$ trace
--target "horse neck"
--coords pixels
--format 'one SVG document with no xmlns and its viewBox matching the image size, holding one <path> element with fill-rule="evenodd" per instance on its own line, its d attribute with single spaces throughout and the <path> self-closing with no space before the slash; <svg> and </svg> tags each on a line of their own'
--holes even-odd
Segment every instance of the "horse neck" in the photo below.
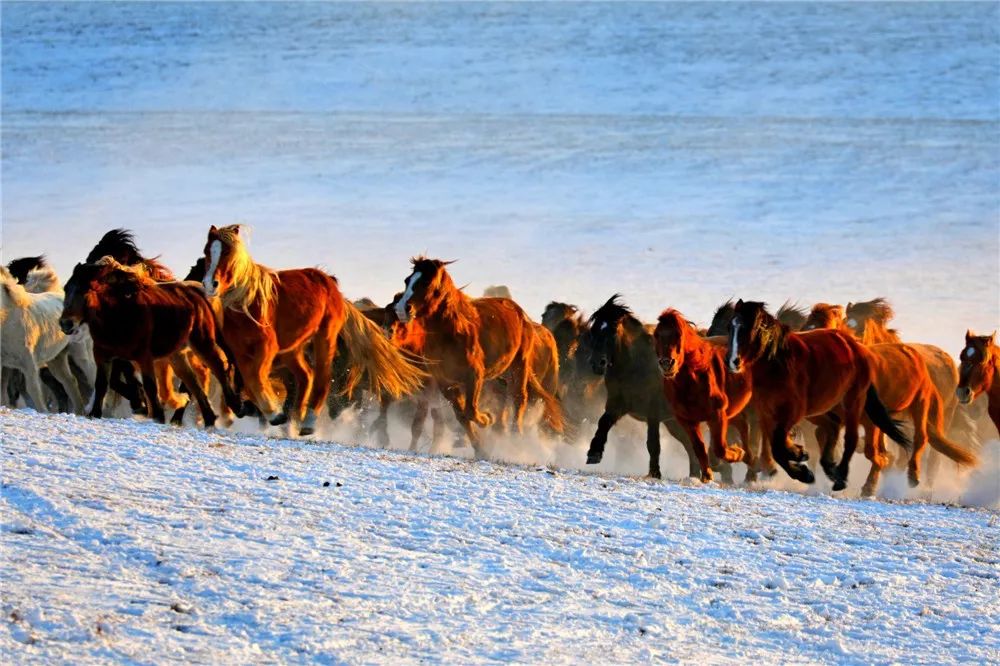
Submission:
<svg viewBox="0 0 1000 666">
<path fill-rule="evenodd" d="M 253 320 L 248 309 L 258 305 L 260 320 L 268 318 L 274 297 L 274 286 L 275 276 L 270 269 L 262 265 L 255 263 L 243 247 L 234 248 L 233 262 L 231 266 L 232 282 L 227 290 L 218 296 L 225 308 L 240 310 Z"/>
<path fill-rule="evenodd" d="M 759 348 L 756 361 L 772 362 L 783 363 L 783 353 L 786 349 L 787 339 L 790 334 L 788 327 L 780 323 L 777 319 L 771 318 L 769 324 L 766 328 L 761 330 L 757 344 Z"/>
<path fill-rule="evenodd" d="M 694 370 L 700 370 L 708 367 L 715 352 L 716 347 L 707 341 L 703 339 L 695 332 L 689 329 L 683 322 L 681 325 L 681 343 L 684 356 L 683 365 L 689 369 Z"/>
<path fill-rule="evenodd" d="M 614 366 L 625 372 L 630 373 L 639 368 L 647 366 L 651 362 L 655 367 L 656 355 L 653 337 L 638 320 L 628 314 L 620 324 L 621 334 L 616 337 Z"/>
<path fill-rule="evenodd" d="M 992 397 L 993 400 L 1000 400 L 1000 347 L 994 344 L 989 344 L 985 349 L 989 366 L 984 374 L 983 387 L 983 392 Z"/>
<path fill-rule="evenodd" d="M 901 342 L 900 338 L 894 331 L 889 329 L 881 322 L 871 318 L 865 320 L 863 330 L 860 337 L 863 344 L 870 345 L 885 343 L 897 343 Z"/>
<path fill-rule="evenodd" d="M 427 300 L 426 315 L 427 329 L 442 329 L 462 334 L 471 332 L 479 321 L 478 312 L 473 304 L 472 300 L 455 287 L 449 276 L 445 275 L 438 287 L 431 292 Z"/>
</svg>

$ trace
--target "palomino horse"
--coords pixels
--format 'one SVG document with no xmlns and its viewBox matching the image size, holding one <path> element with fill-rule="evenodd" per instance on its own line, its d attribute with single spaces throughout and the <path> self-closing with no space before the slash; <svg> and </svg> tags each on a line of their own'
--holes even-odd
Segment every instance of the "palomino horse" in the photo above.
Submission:
<svg viewBox="0 0 1000 666">
<path fill-rule="evenodd" d="M 596 464 L 602 460 L 609 431 L 625 414 L 647 424 L 646 444 L 649 457 L 649 477 L 661 478 L 660 462 L 660 423 L 665 424 L 672 436 L 681 442 L 688 454 L 690 476 L 701 477 L 700 466 L 687 434 L 677 421 L 664 393 L 651 327 L 643 325 L 628 308 L 619 302 L 620 295 L 615 294 L 591 316 L 589 341 L 592 371 L 604 377 L 607 396 L 604 410 L 587 453 L 587 464 Z"/>
<path fill-rule="evenodd" d="M 976 336 L 970 331 L 966 331 L 965 346 L 961 353 L 960 379 L 956 393 L 959 401 L 963 404 L 969 404 L 984 392 L 987 396 L 989 416 L 1000 435 L 1000 348 L 995 343 L 996 331 L 988 336 Z"/>
<path fill-rule="evenodd" d="M 395 307 L 400 322 L 418 321 L 425 334 L 423 349 L 432 376 L 451 403 L 478 455 L 478 436 L 474 425 L 487 426 L 494 422 L 494 417 L 479 407 L 485 381 L 503 378 L 513 403 L 516 429 L 521 433 L 530 391 L 544 402 L 544 418 L 551 429 L 558 432 L 563 430 L 562 410 L 558 398 L 546 389 L 532 370 L 536 340 L 535 327 L 519 305 L 506 298 L 470 298 L 456 287 L 445 267 L 449 262 L 420 257 L 412 260 L 413 272 L 404 280 L 405 290 Z"/>
<path fill-rule="evenodd" d="M 234 412 L 239 413 L 241 404 L 229 384 L 226 361 L 216 342 L 215 317 L 201 287 L 195 283 L 179 282 L 155 282 L 140 270 L 126 267 L 108 256 L 93 264 L 78 264 L 66 286 L 66 298 L 60 321 L 61 328 L 68 335 L 74 334 L 82 324 L 87 324 L 94 342 L 94 353 L 98 368 L 91 417 L 101 417 L 111 359 L 119 358 L 136 363 L 140 369 L 144 389 L 152 417 L 164 423 L 164 410 L 159 400 L 153 361 L 167 359 L 196 399 L 207 427 L 213 426 L 216 418 L 183 353 L 189 346 L 206 364 L 221 384 L 226 402 Z"/>
<path fill-rule="evenodd" d="M 59 330 L 59 314 L 63 306 L 62 291 L 30 292 L 17 282 L 6 267 L 0 266 L 0 363 L 4 368 L 20 370 L 24 378 L 26 392 L 37 411 L 45 413 L 48 409 L 40 378 L 40 368 L 48 366 L 71 400 L 73 411 L 82 414 L 84 402 L 69 366 L 68 348 L 72 341 Z"/>
<path fill-rule="evenodd" d="M 296 397 L 291 418 L 299 424 L 299 433 L 306 436 L 314 432 L 319 409 L 325 402 L 329 392 L 338 336 L 342 335 L 350 354 L 351 367 L 345 391 L 349 393 L 365 375 L 373 394 L 397 397 L 419 389 L 425 374 L 386 339 L 381 330 L 341 295 L 335 278 L 313 268 L 275 271 L 254 262 L 248 253 L 242 239 L 239 225 L 210 228 L 204 250 L 207 268 L 204 280 L 206 292 L 211 296 L 218 296 L 223 307 L 223 337 L 233 353 L 244 383 L 258 407 L 272 425 L 281 425 L 290 415 L 280 410 L 269 379 L 275 359 L 289 369 L 295 378 Z M 311 362 L 307 361 L 306 350 L 309 345 L 312 351 Z"/>
<path fill-rule="evenodd" d="M 859 337 L 873 354 L 876 390 L 892 414 L 908 412 L 914 424 L 914 446 L 909 458 L 908 475 L 911 486 L 920 485 L 922 456 L 927 444 L 960 465 L 976 465 L 976 455 L 949 439 L 946 431 L 954 409 L 953 387 L 957 385 L 957 373 L 950 359 L 941 360 L 936 347 L 900 343 L 894 331 L 887 330 L 880 321 L 870 318 L 852 319 L 861 331 L 849 325 L 844 309 L 837 305 L 819 303 L 813 307 L 807 322 L 808 329 L 837 329 Z M 883 435 L 872 423 L 862 421 L 866 431 L 865 454 L 873 464 L 862 493 L 870 496 L 876 490 L 880 473 L 888 462 Z M 823 452 L 821 462 L 829 477 L 834 464 L 832 457 L 840 425 L 832 422 L 817 432 Z M 887 312 L 891 317 L 891 310 L 883 299 L 875 299 L 873 311 Z M 938 362 L 940 381 L 935 382 L 927 358 Z M 897 342 L 871 342 L 896 338 Z M 947 391 L 940 391 L 939 383 L 943 384 Z"/>
<path fill-rule="evenodd" d="M 851 336 L 839 330 L 823 330 L 795 333 L 766 312 L 763 302 L 736 302 L 727 351 L 727 367 L 734 373 L 751 372 L 754 402 L 762 431 L 771 436 L 772 455 L 791 477 L 806 483 L 814 482 L 814 474 L 803 462 L 806 456 L 800 445 L 792 445 L 788 434 L 798 422 L 808 417 L 819 425 L 829 419 L 841 420 L 845 426 L 845 452 L 835 472 L 834 491 L 846 488 L 850 460 L 857 446 L 859 425 L 863 412 L 895 441 L 908 448 L 910 443 L 890 417 L 874 386 L 874 361 L 867 349 Z"/>
<path fill-rule="evenodd" d="M 701 469 L 701 479 L 705 482 L 712 481 L 713 475 L 709 464 L 708 451 L 700 431 L 700 423 L 708 422 L 715 456 L 727 462 L 741 462 L 744 458 L 744 450 L 730 445 L 726 441 L 728 426 L 731 420 L 738 429 L 743 443 L 749 453 L 749 429 L 743 411 L 751 399 L 750 376 L 746 373 L 735 374 L 727 372 L 725 365 L 725 338 L 703 339 L 681 314 L 673 309 L 667 309 L 659 317 L 654 336 L 659 365 L 663 374 L 663 390 L 674 411 L 675 416 L 690 438 Z M 753 467 L 753 459 L 746 462 L 749 468 Z"/>
</svg>

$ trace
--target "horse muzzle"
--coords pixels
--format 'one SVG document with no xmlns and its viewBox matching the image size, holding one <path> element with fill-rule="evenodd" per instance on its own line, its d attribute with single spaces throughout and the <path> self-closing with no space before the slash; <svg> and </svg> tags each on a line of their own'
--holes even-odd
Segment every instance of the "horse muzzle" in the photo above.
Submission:
<svg viewBox="0 0 1000 666">
<path fill-rule="evenodd" d="M 973 398 L 973 393 L 971 389 L 967 387 L 958 387 L 956 390 L 956 395 L 959 402 L 964 405 L 967 405 L 971 403 Z"/>
<path fill-rule="evenodd" d="M 592 371 L 597 375 L 604 375 L 610 365 L 606 357 L 602 357 L 597 359 L 592 360 L 591 365 Z"/>
<path fill-rule="evenodd" d="M 677 375 L 678 369 L 674 359 L 670 358 L 659 358 L 658 362 L 661 373 L 665 379 L 671 379 Z"/>
<path fill-rule="evenodd" d="M 737 357 L 736 359 L 732 359 L 727 362 L 726 367 L 731 373 L 738 374 L 742 372 L 744 364 L 742 360 Z"/>
<path fill-rule="evenodd" d="M 71 337 L 76 335 L 79 330 L 79 324 L 75 320 L 68 318 L 60 318 L 59 323 L 60 328 L 64 334 Z"/>
</svg>

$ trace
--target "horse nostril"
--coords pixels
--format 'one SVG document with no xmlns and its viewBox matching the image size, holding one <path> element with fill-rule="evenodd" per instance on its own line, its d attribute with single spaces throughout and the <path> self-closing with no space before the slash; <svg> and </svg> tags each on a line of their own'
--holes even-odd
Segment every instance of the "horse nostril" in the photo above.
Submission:
<svg viewBox="0 0 1000 666">
<path fill-rule="evenodd" d="M 213 283 L 213 289 L 218 289 L 219 287 L 219 281 L 217 280 L 213 280 L 212 285 Z"/>
</svg>

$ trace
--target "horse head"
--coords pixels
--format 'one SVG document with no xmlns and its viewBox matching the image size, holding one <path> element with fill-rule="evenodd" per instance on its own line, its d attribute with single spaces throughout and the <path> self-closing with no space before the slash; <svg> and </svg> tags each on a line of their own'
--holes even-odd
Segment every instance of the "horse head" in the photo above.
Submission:
<svg viewBox="0 0 1000 666">
<path fill-rule="evenodd" d="M 445 288 L 455 289 L 450 277 L 444 267 L 454 261 L 443 261 L 422 256 L 411 259 L 413 270 L 404 280 L 405 288 L 400 297 L 395 302 L 395 310 L 397 318 L 402 323 L 408 322 L 413 314 L 424 312 L 436 299 L 431 296 L 438 294 Z"/>
<path fill-rule="evenodd" d="M 632 316 L 631 310 L 620 302 L 621 294 L 615 294 L 588 319 L 589 333 L 586 337 L 590 351 L 591 370 L 598 375 L 604 375 L 615 363 L 622 322 L 628 317 Z"/>
<path fill-rule="evenodd" d="M 763 302 L 744 301 L 740 298 L 734 306 L 734 314 L 730 326 L 726 359 L 728 369 L 735 374 L 741 372 L 746 365 L 758 359 L 766 353 L 773 355 L 777 344 L 780 340 L 783 327 L 776 319 L 767 312 Z"/>
<path fill-rule="evenodd" d="M 989 386 L 997 367 L 998 357 L 1000 350 L 996 346 L 995 341 L 996 331 L 987 336 L 976 336 L 970 329 L 965 335 L 965 346 L 960 354 L 959 381 L 956 393 L 958 400 L 963 404 L 969 404 Z"/>
<path fill-rule="evenodd" d="M 664 377 L 668 379 L 676 376 L 684 362 L 684 336 L 691 334 L 691 325 L 679 312 L 673 309 L 667 309 L 660 315 L 653 335 L 659 366 Z"/>
<path fill-rule="evenodd" d="M 811 309 L 802 329 L 806 331 L 820 329 L 841 329 L 846 327 L 846 316 L 843 306 L 825 303 L 817 303 Z"/>
</svg>

